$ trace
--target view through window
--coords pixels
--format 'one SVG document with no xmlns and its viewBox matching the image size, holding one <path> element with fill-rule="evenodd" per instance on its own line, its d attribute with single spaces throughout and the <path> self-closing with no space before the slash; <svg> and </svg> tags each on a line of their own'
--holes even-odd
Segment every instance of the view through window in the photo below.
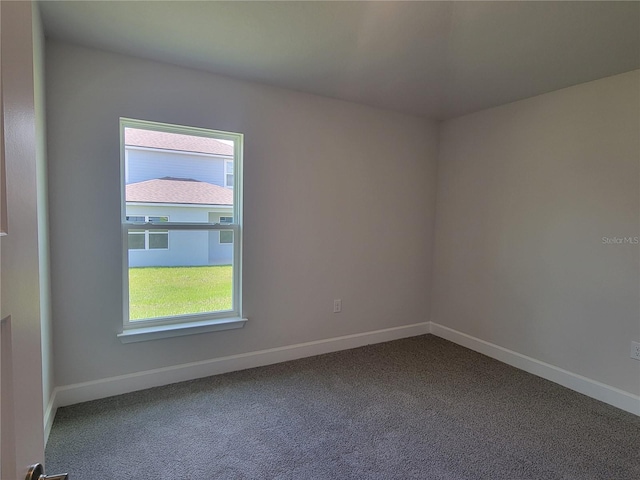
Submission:
<svg viewBox="0 0 640 480">
<path fill-rule="evenodd" d="M 123 228 L 126 270 L 125 281 L 125 326 L 161 324 L 228 317 L 240 315 L 240 208 L 242 135 L 238 134 L 133 120 L 121 119 L 123 190 Z"/>
</svg>

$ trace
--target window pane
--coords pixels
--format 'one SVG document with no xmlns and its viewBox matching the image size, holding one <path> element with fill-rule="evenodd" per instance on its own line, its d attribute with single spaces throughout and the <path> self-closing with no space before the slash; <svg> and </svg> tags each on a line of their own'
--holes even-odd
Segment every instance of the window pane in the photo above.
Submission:
<svg viewBox="0 0 640 480">
<path fill-rule="evenodd" d="M 229 224 L 233 223 L 233 217 L 228 217 L 220 217 L 219 223 L 222 224 Z"/>
<path fill-rule="evenodd" d="M 129 232 L 128 237 L 128 248 L 131 250 L 136 250 L 145 249 L 145 237 L 144 232 L 140 233 L 135 233 Z"/>
<path fill-rule="evenodd" d="M 220 230 L 220 243 L 223 244 L 229 244 L 233 243 L 233 231 L 224 230 Z"/>
<path fill-rule="evenodd" d="M 169 235 L 168 232 L 163 232 L 149 231 L 149 249 L 168 249 L 168 239 Z"/>
<path fill-rule="evenodd" d="M 231 187 L 233 187 L 233 174 L 227 174 L 226 177 L 226 186 Z"/>
<path fill-rule="evenodd" d="M 164 222 L 168 222 L 168 217 L 166 216 L 150 216 L 149 219 L 150 222 L 159 223 Z"/>
<path fill-rule="evenodd" d="M 218 231 L 214 230 L 171 230 L 171 249 L 166 249 L 166 245 L 152 251 L 129 251 L 129 309 L 131 321 L 161 317 L 225 311 L 232 309 L 233 273 L 233 245 L 220 245 L 218 241 Z M 153 242 L 168 239 L 168 232 L 158 233 L 149 232 L 150 249 Z"/>
<path fill-rule="evenodd" d="M 145 221 L 145 217 L 143 216 L 127 216 L 126 219 L 127 222 L 137 222 L 144 223 Z"/>
</svg>

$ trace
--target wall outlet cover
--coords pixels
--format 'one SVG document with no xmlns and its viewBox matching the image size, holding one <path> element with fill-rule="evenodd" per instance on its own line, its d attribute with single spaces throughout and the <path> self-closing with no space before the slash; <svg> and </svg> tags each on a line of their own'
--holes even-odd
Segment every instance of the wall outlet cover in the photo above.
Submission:
<svg viewBox="0 0 640 480">
<path fill-rule="evenodd" d="M 333 312 L 336 313 L 340 313 L 341 311 L 341 299 L 335 299 L 334 301 L 334 305 Z"/>
</svg>

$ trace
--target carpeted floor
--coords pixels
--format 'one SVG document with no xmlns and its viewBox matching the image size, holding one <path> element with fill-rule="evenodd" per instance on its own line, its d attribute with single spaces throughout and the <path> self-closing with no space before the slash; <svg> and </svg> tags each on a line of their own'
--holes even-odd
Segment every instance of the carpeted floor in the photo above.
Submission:
<svg viewBox="0 0 640 480">
<path fill-rule="evenodd" d="M 640 418 L 431 335 L 427 335 L 142 391 L 59 409 L 46 450 L 47 472 L 69 471 L 71 480 L 180 479 L 332 479 L 429 479 L 546 480 L 565 479 L 640 480 Z"/>
</svg>

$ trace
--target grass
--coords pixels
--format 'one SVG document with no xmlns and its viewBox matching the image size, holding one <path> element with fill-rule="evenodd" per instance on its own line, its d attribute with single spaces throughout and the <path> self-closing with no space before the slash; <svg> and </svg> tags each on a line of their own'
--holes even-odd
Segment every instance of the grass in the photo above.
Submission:
<svg viewBox="0 0 640 480">
<path fill-rule="evenodd" d="M 226 310 L 232 309 L 232 266 L 169 267 L 141 267 L 129 269 L 129 288 L 130 320 L 137 320 L 156 317 Z"/>
</svg>

